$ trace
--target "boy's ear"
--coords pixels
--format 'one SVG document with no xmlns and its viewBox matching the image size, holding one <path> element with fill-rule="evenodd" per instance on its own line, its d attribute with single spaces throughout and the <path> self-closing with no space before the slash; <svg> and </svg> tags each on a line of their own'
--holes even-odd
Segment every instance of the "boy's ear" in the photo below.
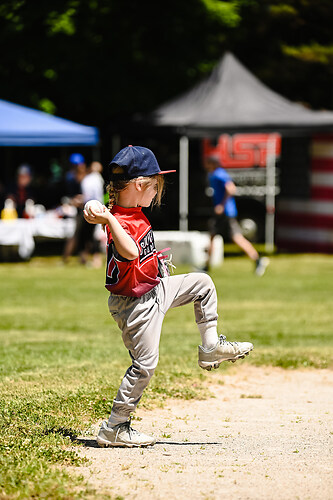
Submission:
<svg viewBox="0 0 333 500">
<path fill-rule="evenodd" d="M 143 187 L 142 184 L 141 179 L 137 179 L 135 182 L 136 189 L 141 192 Z"/>
</svg>

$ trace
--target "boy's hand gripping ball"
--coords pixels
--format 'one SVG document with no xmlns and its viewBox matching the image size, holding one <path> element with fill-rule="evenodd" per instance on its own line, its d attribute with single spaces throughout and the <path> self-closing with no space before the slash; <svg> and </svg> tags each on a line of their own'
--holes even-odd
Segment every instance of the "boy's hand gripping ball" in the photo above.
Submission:
<svg viewBox="0 0 333 500">
<path fill-rule="evenodd" d="M 90 200 L 85 204 L 84 209 L 89 215 L 93 215 L 91 211 L 91 209 L 96 213 L 103 213 L 104 211 L 104 205 L 103 205 L 97 200 Z"/>
</svg>

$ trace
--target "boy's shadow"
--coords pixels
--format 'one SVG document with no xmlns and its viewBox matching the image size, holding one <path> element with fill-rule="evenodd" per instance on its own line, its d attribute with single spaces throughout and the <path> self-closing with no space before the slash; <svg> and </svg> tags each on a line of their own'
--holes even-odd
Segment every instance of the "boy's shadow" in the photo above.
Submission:
<svg viewBox="0 0 333 500">
<path fill-rule="evenodd" d="M 203 446 L 220 445 L 223 443 L 217 442 L 193 442 L 189 441 L 185 442 L 165 441 L 157 441 L 155 445 L 183 446 Z M 73 441 L 77 443 L 82 444 L 86 447 L 91 448 L 99 448 L 99 446 L 95 438 L 90 438 L 78 437 L 73 440 Z"/>
<path fill-rule="evenodd" d="M 81 444 L 89 448 L 100 448 L 95 438 L 88 438 L 78 437 L 74 440 L 75 442 L 76 443 Z"/>
<path fill-rule="evenodd" d="M 72 429 L 60 428 L 50 428 L 45 431 L 46 435 L 53 433 L 61 434 L 70 438 L 71 442 L 82 445 L 88 448 L 100 448 L 95 438 L 91 437 L 78 437 Z M 220 445 L 223 443 L 215 442 L 194 442 L 188 441 L 184 442 L 168 441 L 157 441 L 155 445 L 172 446 L 203 446 Z"/>
</svg>

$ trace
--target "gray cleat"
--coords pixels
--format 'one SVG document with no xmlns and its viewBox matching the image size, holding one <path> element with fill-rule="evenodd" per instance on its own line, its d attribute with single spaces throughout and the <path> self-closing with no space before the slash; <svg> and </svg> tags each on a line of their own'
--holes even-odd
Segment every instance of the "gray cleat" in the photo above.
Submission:
<svg viewBox="0 0 333 500">
<path fill-rule="evenodd" d="M 130 425 L 130 420 L 119 424 L 113 427 L 108 427 L 106 420 L 102 424 L 96 439 L 99 446 L 104 447 L 143 447 L 153 445 L 156 443 L 156 439 L 152 437 L 134 430 Z"/>
<path fill-rule="evenodd" d="M 268 265 L 269 265 L 270 261 L 268 257 L 261 257 L 256 260 L 255 270 L 255 274 L 260 277 L 263 276 L 265 272 Z"/>
<path fill-rule="evenodd" d="M 203 369 L 210 371 L 212 368 L 217 369 L 223 361 L 229 361 L 234 362 L 238 359 L 243 358 L 253 349 L 253 344 L 248 342 L 232 342 L 226 341 L 226 337 L 220 334 L 219 341 L 213 349 L 208 350 L 201 346 L 198 346 L 199 354 L 198 365 Z"/>
</svg>

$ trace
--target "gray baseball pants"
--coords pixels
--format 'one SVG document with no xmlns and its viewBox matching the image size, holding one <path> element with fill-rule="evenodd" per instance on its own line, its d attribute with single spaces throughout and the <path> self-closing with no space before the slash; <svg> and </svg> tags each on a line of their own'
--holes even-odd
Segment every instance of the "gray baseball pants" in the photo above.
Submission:
<svg viewBox="0 0 333 500">
<path fill-rule="evenodd" d="M 159 345 L 162 325 L 166 312 L 170 309 L 193 302 L 196 323 L 200 325 L 207 324 L 207 327 L 217 326 L 217 298 L 215 286 L 210 277 L 204 273 L 191 273 L 161 278 L 159 284 L 151 291 L 139 298 L 125 297 L 110 294 L 108 303 L 110 312 L 121 330 L 123 341 L 132 359 L 132 364 L 126 372 L 114 401 L 111 414 L 113 425 L 126 421 L 135 409 L 157 366 L 159 357 Z"/>
</svg>

